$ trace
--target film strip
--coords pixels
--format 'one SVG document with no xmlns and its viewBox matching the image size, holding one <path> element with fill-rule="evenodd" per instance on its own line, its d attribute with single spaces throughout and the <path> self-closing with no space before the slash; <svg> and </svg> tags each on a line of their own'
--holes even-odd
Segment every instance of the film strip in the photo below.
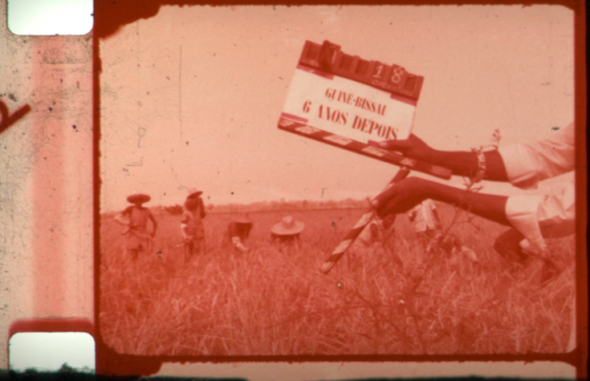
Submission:
<svg viewBox="0 0 590 381">
<path fill-rule="evenodd" d="M 450 170 L 424 162 L 408 158 L 400 154 L 382 149 L 316 128 L 295 120 L 295 117 L 283 113 L 279 121 L 278 125 L 280 129 L 289 132 L 324 143 L 385 162 L 435 176 L 444 179 L 450 179 L 452 175 Z"/>
<path fill-rule="evenodd" d="M 219 25 L 227 25 L 202 7 L 167 7 L 166 12 L 154 12 L 156 2 L 146 1 L 146 6 L 132 7 L 124 2 L 100 2 L 95 9 L 95 28 L 90 41 L 88 36 L 23 37 L 8 33 L 1 35 L 0 61 L 6 67 L 4 97 L 0 99 L 0 135 L 4 139 L 5 179 L 10 187 L 2 206 L 6 223 L 3 227 L 9 251 L 3 246 L 3 348 L 0 353 L 7 365 L 9 345 L 6 342 L 14 333 L 55 331 L 85 332 L 96 338 L 96 368 L 99 375 L 138 377 L 140 375 L 173 377 L 196 375 L 210 378 L 221 377 L 255 378 L 259 375 L 306 372 L 305 378 L 319 378 L 328 373 L 334 378 L 357 374 L 359 378 L 379 378 L 394 373 L 400 377 L 433 377 L 428 374 L 451 369 L 459 375 L 484 375 L 500 377 L 506 372 L 531 377 L 531 367 L 546 377 L 565 377 L 574 371 L 578 378 L 587 377 L 587 338 L 584 323 L 587 320 L 587 272 L 585 255 L 575 255 L 577 315 L 572 315 L 570 343 L 563 349 L 543 351 L 524 345 L 528 335 L 534 335 L 535 343 L 542 340 L 567 342 L 567 328 L 551 324 L 550 330 L 542 332 L 537 325 L 524 326 L 525 330 L 508 330 L 499 319 L 492 332 L 494 341 L 509 335 L 507 346 L 492 351 L 471 344 L 485 341 L 485 336 L 468 324 L 483 318 L 473 319 L 473 309 L 461 320 L 461 332 L 468 332 L 467 346 L 455 351 L 454 342 L 445 342 L 451 335 L 443 336 L 439 348 L 427 348 L 424 352 L 360 352 L 356 346 L 352 354 L 347 351 L 334 356 L 296 351 L 282 356 L 254 353 L 252 355 L 206 356 L 203 352 L 142 351 L 145 345 L 128 351 L 116 351 L 111 344 L 117 342 L 129 344 L 129 339 L 118 334 L 106 335 L 116 324 L 103 318 L 106 316 L 100 297 L 106 294 L 100 265 L 108 258 L 101 241 L 101 191 L 106 183 L 111 188 L 116 182 L 105 182 L 110 177 L 102 177 L 100 170 L 106 170 L 105 154 L 101 156 L 101 139 L 110 133 L 120 133 L 118 126 L 141 119 L 122 111 L 124 106 L 142 102 L 158 93 L 157 107 L 128 107 L 133 110 L 155 110 L 153 115 L 142 111 L 141 120 L 149 119 L 146 116 L 164 117 L 166 122 L 155 126 L 156 117 L 148 135 L 165 127 L 166 137 L 174 137 L 177 111 L 184 110 L 185 126 L 188 125 L 186 111 L 192 107 L 194 99 L 206 99 L 186 96 L 187 88 L 202 88 L 201 82 L 190 82 L 187 68 L 200 65 L 180 65 L 182 59 L 196 62 L 191 50 L 199 53 L 198 58 L 205 59 L 201 30 L 178 28 L 178 35 L 168 35 L 169 27 L 160 29 L 165 24 L 196 25 L 189 20 L 210 18 L 214 29 L 206 30 L 207 37 L 219 34 L 221 39 L 228 40 L 228 34 L 217 33 Z M 392 74 L 400 73 L 398 65 L 379 66 L 377 61 L 367 61 L 341 52 L 339 45 L 306 43 L 298 65 L 308 70 L 346 78 L 373 89 L 391 91 L 392 96 L 414 101 L 420 96 L 423 78 L 405 72 L 408 75 L 396 83 Z M 285 114 L 280 120 L 280 129 L 396 165 L 404 165 L 425 173 L 416 167 L 423 164 L 394 153 L 351 140 L 336 133 L 327 133 L 312 126 L 315 124 Z M 260 35 L 260 49 L 265 49 L 264 55 L 249 51 L 232 57 L 266 57 L 278 40 L 286 46 L 297 36 L 290 24 L 280 23 L 280 29 L 290 32 L 280 36 L 276 30 L 264 29 Z M 336 23 L 332 29 L 334 38 L 357 38 L 358 40 L 388 35 L 371 20 L 372 28 L 350 30 Z M 162 327 L 173 327 L 166 320 L 156 320 L 156 330 L 136 318 L 130 319 L 132 327 L 142 327 L 141 334 L 136 336 L 144 342 L 148 331 L 156 332 L 156 344 L 163 349 L 161 337 L 169 333 L 158 330 Z M 240 32 L 247 41 L 257 41 L 259 36 L 248 31 L 259 31 L 259 20 L 266 15 L 257 7 L 246 7 L 262 14 L 243 18 L 253 21 L 252 27 L 240 23 Z M 554 49 L 546 52 L 560 59 L 551 61 L 571 81 L 571 67 L 576 67 L 576 76 L 584 73 L 583 65 L 569 65 L 566 54 L 556 54 Z M 199 334 L 198 311 L 191 322 L 176 338 L 185 339 L 194 333 L 208 339 L 221 329 L 210 330 L 210 326 L 202 326 L 206 334 Z M 270 71 L 259 59 L 253 60 L 255 68 L 239 65 L 241 74 L 247 68 L 255 83 L 262 83 Z M 139 91 L 133 97 L 123 97 L 125 88 L 133 88 L 125 84 L 124 79 L 132 82 L 141 73 L 152 94 Z M 149 65 L 158 64 L 157 74 L 173 83 L 178 73 L 178 84 L 158 88 L 143 70 Z M 319 30 L 312 30 L 309 15 L 282 17 L 282 20 L 293 20 L 293 25 L 306 25 L 305 35 L 319 36 Z M 237 84 L 225 71 L 231 65 L 220 65 L 212 57 L 206 66 L 223 70 L 216 78 L 224 78 L 231 82 L 221 83 L 220 90 Z M 482 301 L 479 311 L 511 311 L 492 298 L 493 306 L 476 293 L 474 299 Z M 530 84 L 532 94 L 537 90 L 532 84 L 537 83 L 524 73 L 513 78 L 512 87 Z M 586 251 L 583 221 L 578 221 L 577 253 Z M 504 7 L 511 23 L 522 24 L 521 10 Z M 457 42 L 458 52 L 471 52 L 470 47 L 479 46 L 467 38 Z M 510 305 L 526 299 L 512 297 L 530 294 L 526 288 L 514 288 L 515 294 L 510 292 Z M 359 14 L 372 7 L 353 8 L 352 15 L 358 19 L 374 20 L 371 15 Z M 579 26 L 584 24 L 584 15 L 575 8 L 576 38 L 581 36 Z M 136 39 L 140 37 L 149 43 L 143 44 L 151 48 L 143 50 L 141 55 L 134 53 Z M 477 12 L 472 12 L 474 29 L 480 24 L 486 26 L 482 33 L 497 30 L 478 20 Z M 234 17 L 241 9 L 225 12 L 224 7 L 212 7 L 225 18 Z M 428 45 L 426 39 L 416 39 L 416 49 L 427 51 L 437 42 Z M 432 11 L 436 16 L 439 8 L 443 13 L 440 18 L 453 14 L 453 20 L 460 19 L 452 11 L 437 6 Z M 551 104 L 550 96 L 555 93 L 544 91 L 538 105 Z M 150 169 L 155 182 L 165 183 L 163 172 Z M 296 337 L 283 320 L 279 323 L 285 337 Z M 180 107 L 180 78 L 184 78 L 184 109 Z M 515 40 L 524 36 L 525 43 L 537 29 L 528 28 Z M 227 331 L 239 331 L 240 325 L 218 325 Z M 501 81 L 503 73 L 490 72 L 487 78 Z M 557 78 L 551 88 L 562 88 L 568 83 Z M 127 61 L 127 69 L 103 62 Z M 577 126 L 583 128 L 585 115 L 576 114 Z M 583 181 L 577 183 L 577 195 L 586 193 Z M 215 155 L 202 161 L 204 163 L 226 160 Z M 391 341 L 380 324 L 381 333 L 373 336 Z M 487 68 L 479 61 L 473 63 L 473 71 Z M 167 17 L 175 12 L 187 14 L 187 18 Z M 428 20 L 418 18 L 415 25 L 429 25 Z M 204 110 L 221 120 L 213 107 Z M 116 299 L 120 309 L 125 311 L 124 299 Z M 5 14 L 5 1 L 0 0 L 0 13 Z M 251 82 L 245 82 L 244 92 L 236 91 L 235 94 L 245 94 Z M 254 77 L 254 69 L 264 71 L 260 78 Z M 102 147 L 104 152 L 114 153 L 115 147 Z M 157 36 L 166 41 L 161 44 L 150 39 Z M 242 44 L 252 51 L 259 44 Z M 578 211 L 585 211 L 585 201 L 578 204 Z M 135 139 L 126 148 L 140 147 Z M 507 116 L 500 116 L 497 122 L 506 124 Z M 372 79 L 371 74 L 383 74 L 383 79 Z M 228 53 L 219 42 L 217 52 Z M 171 277 L 174 285 L 185 278 Z M 120 85 L 115 98 L 110 90 Z M 200 139 L 210 146 L 215 146 L 210 139 Z M 467 83 L 467 86 L 477 86 L 486 82 Z M 542 64 L 527 72 L 539 72 Z M 183 140 L 171 149 L 177 149 L 185 144 Z M 525 306 L 518 306 L 517 312 L 527 311 Z M 174 313 L 173 308 L 180 305 L 163 306 Z M 280 68 L 283 78 L 289 68 Z M 231 104 L 227 91 L 221 94 Z M 392 11 L 403 15 L 403 7 Z M 506 274 L 484 271 L 492 276 Z M 194 141 L 190 142 L 192 153 L 195 154 Z M 244 161 L 244 156 L 235 155 L 236 160 Z M 494 361 L 503 366 L 489 367 Z M 540 116 L 534 126 L 543 124 Z M 288 11 L 303 7 L 284 7 Z M 228 55 L 217 54 L 221 61 Z M 585 129 L 576 129 L 583 137 Z M 168 56 L 179 58 L 171 63 Z M 354 226 L 359 229 L 366 219 Z M 121 108 L 111 106 L 120 101 Z M 335 293 L 343 293 L 334 285 Z M 135 275 L 138 268 L 129 268 Z M 456 333 L 451 325 L 448 332 Z M 508 101 L 499 105 L 509 107 Z M 461 58 L 469 60 L 469 53 Z M 192 162 L 199 164 L 192 154 Z M 350 17 L 337 17 L 347 21 Z M 509 285 L 501 289 L 510 291 Z M 166 139 L 159 139 L 164 146 Z M 172 95 L 179 95 L 178 101 Z"/>
</svg>

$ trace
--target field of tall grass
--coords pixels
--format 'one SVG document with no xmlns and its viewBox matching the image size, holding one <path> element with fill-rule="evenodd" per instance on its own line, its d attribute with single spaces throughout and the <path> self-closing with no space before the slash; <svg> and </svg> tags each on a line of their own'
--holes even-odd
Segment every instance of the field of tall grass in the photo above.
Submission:
<svg viewBox="0 0 590 381">
<path fill-rule="evenodd" d="M 535 262 L 519 267 L 504 260 L 492 248 L 494 238 L 508 228 L 480 219 L 467 223 L 464 217 L 452 225 L 452 232 L 478 255 L 477 263 L 462 254 L 451 255 L 442 250 L 426 251 L 422 242 L 418 241 L 406 216 L 398 216 L 394 232 L 381 245 L 349 251 L 327 276 L 319 272 L 319 267 L 361 215 L 363 210 L 334 210 L 249 213 L 255 222 L 246 253 L 237 252 L 223 241 L 230 214 L 210 214 L 206 219 L 206 251 L 186 260 L 181 242 L 178 216 L 165 213 L 155 215 L 160 226 L 151 252 L 142 254 L 136 262 L 124 255 L 124 229 L 106 214 L 101 221 L 100 324 L 103 341 L 120 354 L 213 356 L 417 354 L 512 354 L 565 352 L 570 334 L 574 289 L 574 237 L 550 241 L 550 246 L 566 270 L 543 285 L 540 280 L 542 268 Z M 288 213 L 306 224 L 299 246 L 280 247 L 270 241 L 270 227 Z M 440 206 L 447 227 L 453 218 L 455 210 Z"/>
</svg>

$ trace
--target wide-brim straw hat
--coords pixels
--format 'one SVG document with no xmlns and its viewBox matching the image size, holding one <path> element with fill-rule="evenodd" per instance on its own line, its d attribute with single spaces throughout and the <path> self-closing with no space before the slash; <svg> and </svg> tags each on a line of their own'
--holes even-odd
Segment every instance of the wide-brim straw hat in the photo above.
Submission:
<svg viewBox="0 0 590 381">
<path fill-rule="evenodd" d="M 272 226 L 271 231 L 273 234 L 280 235 L 294 235 L 299 233 L 303 230 L 305 225 L 303 222 L 294 220 L 293 216 L 286 216 L 279 222 Z"/>
<path fill-rule="evenodd" d="M 232 218 L 233 222 L 240 224 L 253 224 L 253 220 L 247 215 L 237 215 L 233 219 Z"/>
<path fill-rule="evenodd" d="M 134 204 L 137 203 L 143 203 L 147 202 L 151 200 L 151 197 L 148 195 L 140 193 L 136 193 L 127 197 L 127 201 Z"/>
<path fill-rule="evenodd" d="M 189 195 L 186 197 L 189 198 L 196 197 L 201 195 L 203 192 L 203 191 L 198 190 L 195 188 L 191 188 L 189 191 Z"/>
</svg>

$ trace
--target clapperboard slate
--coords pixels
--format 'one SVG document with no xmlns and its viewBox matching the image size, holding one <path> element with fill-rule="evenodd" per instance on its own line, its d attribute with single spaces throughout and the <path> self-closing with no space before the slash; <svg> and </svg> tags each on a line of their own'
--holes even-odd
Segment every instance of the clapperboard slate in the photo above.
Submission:
<svg viewBox="0 0 590 381">
<path fill-rule="evenodd" d="M 451 172 L 444 168 L 407 158 L 400 154 L 368 145 L 369 141 L 380 141 L 396 139 L 407 139 L 411 132 L 416 106 L 422 86 L 424 78 L 407 72 L 403 67 L 396 65 L 387 65 L 377 61 L 370 61 L 343 53 L 338 45 L 325 41 L 322 45 L 306 41 L 293 78 L 285 105 L 278 124 L 280 129 L 396 165 L 447 179 L 451 177 Z"/>
</svg>

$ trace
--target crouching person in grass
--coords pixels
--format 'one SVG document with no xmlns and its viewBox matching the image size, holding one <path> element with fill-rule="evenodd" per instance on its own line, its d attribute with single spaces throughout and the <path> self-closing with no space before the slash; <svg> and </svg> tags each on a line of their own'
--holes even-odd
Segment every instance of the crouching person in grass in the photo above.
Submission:
<svg viewBox="0 0 590 381">
<path fill-rule="evenodd" d="M 415 231 L 417 238 L 425 247 L 427 252 L 432 252 L 435 248 L 439 248 L 448 254 L 454 255 L 463 254 L 469 259 L 474 262 L 479 262 L 476 253 L 468 247 L 464 245 L 459 238 L 452 234 L 443 232 L 443 225 L 435 203 L 431 199 L 427 199 L 422 202 L 410 210 L 407 215 L 410 221 L 413 222 Z"/>
<path fill-rule="evenodd" d="M 183 243 L 185 250 L 185 259 L 196 253 L 200 253 L 204 250 L 205 238 L 203 219 L 206 215 L 204 204 L 202 198 L 199 196 L 204 192 L 191 189 L 187 198 L 183 206 L 183 212 L 180 225 L 183 238 Z"/>
<path fill-rule="evenodd" d="M 282 220 L 271 227 L 271 237 L 272 241 L 280 245 L 280 250 L 284 247 L 294 247 L 298 250 L 301 232 L 304 230 L 305 225 L 302 221 L 297 221 L 291 216 L 289 215 L 282 218 Z"/>
<path fill-rule="evenodd" d="M 395 236 L 395 230 L 394 225 L 396 217 L 395 214 L 391 214 L 383 218 L 377 216 L 363 229 L 353 244 L 352 249 L 356 251 L 378 247 L 384 247 L 387 243 L 392 242 Z"/>
<path fill-rule="evenodd" d="M 150 200 L 151 196 L 145 194 L 137 193 L 127 197 L 127 200 L 134 205 L 128 207 L 120 214 L 115 217 L 115 220 L 121 224 L 129 228 L 122 234 L 127 235 L 125 245 L 125 252 L 130 255 L 133 260 L 137 259 L 140 252 L 150 252 L 152 244 L 152 239 L 155 235 L 158 225 L 150 210 L 142 205 Z M 153 228 L 152 233 L 148 233 L 148 220 L 152 221 Z"/>
<path fill-rule="evenodd" d="M 249 236 L 253 226 L 253 222 L 248 215 L 240 215 L 235 218 L 228 226 L 227 239 L 235 249 L 244 252 L 248 251 L 248 248 L 244 245 Z"/>
<path fill-rule="evenodd" d="M 419 178 L 405 178 L 371 201 L 379 216 L 385 216 L 391 213 L 403 213 L 427 199 L 448 203 L 490 220 L 511 227 L 508 231 L 497 238 L 494 247 L 498 253 L 510 261 L 537 263 L 542 267 L 542 282 L 548 282 L 564 269 L 563 260 L 548 250 L 545 238 L 558 237 L 574 234 L 575 229 L 575 195 L 573 181 L 567 182 L 561 191 L 550 194 L 519 195 L 510 197 L 480 193 L 476 191 L 456 188 Z M 372 144 L 385 148 L 403 152 L 407 157 L 428 162 L 451 169 L 453 174 L 471 178 L 474 183 L 482 179 L 493 181 L 509 182 L 520 188 L 535 188 L 538 182 L 575 170 L 575 145 L 574 126 L 571 124 L 564 128 L 556 128 L 545 138 L 534 142 L 485 151 L 481 149 L 477 150 L 453 152 L 435 150 L 414 135 L 403 141 L 390 141 Z"/>
<path fill-rule="evenodd" d="M 410 210 L 407 214 L 409 220 L 413 223 L 417 239 L 426 246 L 429 246 L 432 240 L 433 240 L 441 234 L 442 226 L 440 217 L 436 206 L 432 200 L 427 199 L 422 202 Z"/>
</svg>

